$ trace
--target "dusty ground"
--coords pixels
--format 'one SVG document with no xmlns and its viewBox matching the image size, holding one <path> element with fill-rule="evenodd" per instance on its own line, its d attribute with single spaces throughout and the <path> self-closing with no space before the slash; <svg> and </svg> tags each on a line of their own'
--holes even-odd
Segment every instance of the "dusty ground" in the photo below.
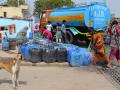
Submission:
<svg viewBox="0 0 120 90">
<path fill-rule="evenodd" d="M 112 84 L 102 73 L 98 72 L 95 71 L 97 70 L 93 67 L 95 66 L 82 67 L 78 68 L 69 67 L 67 63 L 57 63 L 49 64 L 41 63 L 36 66 L 31 66 L 31 63 L 26 63 L 22 62 L 21 67 L 20 76 L 19 81 L 20 79 L 20 86 L 16 89 L 19 90 L 120 90 L 120 89 L 118 89 L 113 85 Z M 9 75 L 9 73 L 4 70 L 1 70 L 0 73 L 0 90 L 13 90 L 11 81 Z M 11 57 L 15 56 L 16 55 L 12 53 L 10 54 L 0 51 L 0 56 Z"/>
</svg>

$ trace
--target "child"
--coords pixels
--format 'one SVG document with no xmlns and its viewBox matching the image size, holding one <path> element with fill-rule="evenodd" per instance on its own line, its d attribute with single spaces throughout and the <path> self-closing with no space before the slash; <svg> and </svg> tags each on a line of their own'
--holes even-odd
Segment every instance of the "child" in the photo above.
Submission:
<svg viewBox="0 0 120 90">
<path fill-rule="evenodd" d="M 61 30 L 61 26 L 58 22 L 56 28 L 57 29 L 56 36 L 56 41 L 57 43 L 61 43 L 62 41 L 62 35 Z"/>
<path fill-rule="evenodd" d="M 63 20 L 62 23 L 61 28 L 63 39 L 64 43 L 67 43 L 68 42 L 66 34 L 66 20 Z"/>
</svg>

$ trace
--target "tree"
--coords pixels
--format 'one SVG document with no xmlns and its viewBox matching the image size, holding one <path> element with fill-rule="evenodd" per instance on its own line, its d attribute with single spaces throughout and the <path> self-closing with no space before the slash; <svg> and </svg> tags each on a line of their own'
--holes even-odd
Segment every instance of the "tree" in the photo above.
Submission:
<svg viewBox="0 0 120 90">
<path fill-rule="evenodd" d="M 36 0 L 35 3 L 35 8 L 34 12 L 38 12 L 40 14 L 43 10 L 56 8 L 64 6 L 71 6 L 75 3 L 72 2 L 72 0 Z"/>
<path fill-rule="evenodd" d="M 46 4 L 46 9 L 51 9 L 60 7 L 65 6 L 69 6 L 73 5 L 73 2 L 70 0 L 48 0 L 48 2 Z"/>
<path fill-rule="evenodd" d="M 19 5 L 25 4 L 25 0 L 7 0 L 7 4 L 8 6 L 12 6 L 17 7 L 19 2 Z"/>
</svg>

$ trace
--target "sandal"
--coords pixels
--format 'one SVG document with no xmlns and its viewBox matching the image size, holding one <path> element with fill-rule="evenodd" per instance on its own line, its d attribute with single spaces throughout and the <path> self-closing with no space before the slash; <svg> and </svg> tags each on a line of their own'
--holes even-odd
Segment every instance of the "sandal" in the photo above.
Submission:
<svg viewBox="0 0 120 90">
<path fill-rule="evenodd" d="M 117 67 L 115 66 L 110 67 L 106 66 L 106 69 L 115 69 Z"/>
</svg>

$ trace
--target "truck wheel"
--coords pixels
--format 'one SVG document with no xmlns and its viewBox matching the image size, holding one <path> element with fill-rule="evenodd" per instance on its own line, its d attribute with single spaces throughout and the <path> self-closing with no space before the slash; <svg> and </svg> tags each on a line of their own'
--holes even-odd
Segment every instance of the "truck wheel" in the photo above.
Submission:
<svg viewBox="0 0 120 90">
<path fill-rule="evenodd" d="M 73 43 L 74 41 L 74 36 L 70 31 L 66 31 L 66 39 L 67 43 Z"/>
</svg>

